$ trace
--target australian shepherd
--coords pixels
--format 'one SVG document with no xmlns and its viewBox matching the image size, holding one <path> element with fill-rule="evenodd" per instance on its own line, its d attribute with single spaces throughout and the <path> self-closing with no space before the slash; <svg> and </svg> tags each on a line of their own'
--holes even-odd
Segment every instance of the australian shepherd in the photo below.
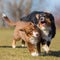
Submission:
<svg viewBox="0 0 60 60">
<path fill-rule="evenodd" d="M 42 37 L 41 40 L 41 44 L 44 46 L 42 47 L 48 54 L 50 44 L 53 37 L 54 39 L 56 32 L 56 28 L 55 24 L 54 17 L 51 13 L 47 12 L 39 11 L 33 11 L 33 12 L 24 17 L 20 18 L 21 21 L 29 21 L 37 25 L 37 26 L 41 31 L 42 35 L 41 33 Z"/>
</svg>

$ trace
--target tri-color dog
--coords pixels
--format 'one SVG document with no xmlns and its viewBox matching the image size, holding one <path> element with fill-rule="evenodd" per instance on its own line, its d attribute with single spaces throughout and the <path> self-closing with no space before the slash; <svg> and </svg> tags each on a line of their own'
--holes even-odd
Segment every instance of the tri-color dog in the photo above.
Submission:
<svg viewBox="0 0 60 60">
<path fill-rule="evenodd" d="M 55 24 L 54 17 L 51 13 L 47 12 L 42 12 L 44 11 L 40 12 L 42 11 L 33 11 L 33 12 L 24 17 L 20 18 L 21 21 L 29 21 L 37 25 L 38 28 L 39 26 L 39 30 L 40 29 L 42 34 L 40 35 L 42 35 L 41 42 L 42 46 L 43 44 L 43 49 L 48 53 L 49 52 L 49 48 L 52 38 L 54 38 L 56 33 L 56 28 Z"/>
</svg>

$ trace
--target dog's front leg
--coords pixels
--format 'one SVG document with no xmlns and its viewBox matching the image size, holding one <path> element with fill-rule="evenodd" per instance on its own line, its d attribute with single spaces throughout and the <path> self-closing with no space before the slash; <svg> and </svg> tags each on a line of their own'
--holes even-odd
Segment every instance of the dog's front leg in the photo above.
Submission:
<svg viewBox="0 0 60 60">
<path fill-rule="evenodd" d="M 40 43 L 41 42 L 37 43 L 37 52 L 38 56 L 39 56 L 41 52 L 41 48 Z"/>
<path fill-rule="evenodd" d="M 32 56 L 38 56 L 37 52 L 35 51 L 35 47 L 33 43 L 32 45 L 29 41 L 29 43 L 27 43 L 28 48 L 30 53 L 31 53 Z"/>
<path fill-rule="evenodd" d="M 49 51 L 49 48 L 47 44 L 44 44 L 42 48 L 43 48 L 46 53 L 50 52 Z"/>
</svg>

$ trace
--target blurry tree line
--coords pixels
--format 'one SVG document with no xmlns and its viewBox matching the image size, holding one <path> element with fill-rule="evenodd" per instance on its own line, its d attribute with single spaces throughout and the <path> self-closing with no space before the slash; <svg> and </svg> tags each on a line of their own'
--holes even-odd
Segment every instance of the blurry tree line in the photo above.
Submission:
<svg viewBox="0 0 60 60">
<path fill-rule="evenodd" d="M 3 21 L 1 17 L 3 12 L 4 13 L 10 18 L 10 19 L 15 21 L 15 22 L 20 19 L 20 17 L 26 16 L 27 15 L 31 12 L 33 4 L 33 2 L 36 0 L 32 1 L 34 0 L 0 0 L 0 27 L 7 27 L 9 26 L 5 23 L 4 19 Z M 54 9 L 55 8 L 54 10 L 53 8 L 54 12 L 52 12 L 55 18 L 56 24 L 59 28 L 60 26 L 60 11 L 59 13 L 60 9 L 60 6 L 56 5 L 55 5 Z M 36 10 L 37 9 L 38 11 L 38 9 L 41 10 L 46 10 L 46 7 L 49 9 L 48 7 L 50 6 L 45 6 L 49 3 L 45 1 L 47 0 L 39 0 L 39 4 L 35 6 L 39 8 L 34 9 Z"/>
<path fill-rule="evenodd" d="M 3 12 L 4 13 L 7 15 L 8 15 L 9 18 L 15 21 L 19 20 L 19 18 L 25 15 L 29 14 L 30 10 L 31 12 L 32 2 L 34 1 L 30 0 L 17 0 L 19 1 L 15 0 L 10 1 L 8 0 L 0 0 L 0 27 L 8 26 L 7 25 L 4 21 L 4 19 L 3 21 L 1 17 Z"/>
</svg>

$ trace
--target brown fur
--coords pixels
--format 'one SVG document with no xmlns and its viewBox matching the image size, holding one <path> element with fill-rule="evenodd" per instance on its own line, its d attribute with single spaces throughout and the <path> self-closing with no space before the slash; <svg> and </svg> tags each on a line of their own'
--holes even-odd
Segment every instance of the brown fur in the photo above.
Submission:
<svg viewBox="0 0 60 60">
<path fill-rule="evenodd" d="M 35 49 L 34 44 L 32 44 L 29 40 L 29 39 L 32 35 L 33 30 L 34 31 L 39 31 L 36 29 L 37 28 L 33 26 L 35 25 L 31 22 L 27 22 L 19 21 L 15 23 L 12 21 L 6 16 L 2 18 L 11 26 L 15 26 L 15 28 L 13 38 L 12 47 L 16 45 L 16 41 L 21 40 L 19 39 L 23 39 L 27 44 L 28 48 L 30 52 L 31 53 L 35 52 L 35 50 L 34 47 Z M 40 37 L 41 39 L 40 35 L 40 31 L 39 34 L 37 46 L 37 52 L 40 53 Z"/>
</svg>

